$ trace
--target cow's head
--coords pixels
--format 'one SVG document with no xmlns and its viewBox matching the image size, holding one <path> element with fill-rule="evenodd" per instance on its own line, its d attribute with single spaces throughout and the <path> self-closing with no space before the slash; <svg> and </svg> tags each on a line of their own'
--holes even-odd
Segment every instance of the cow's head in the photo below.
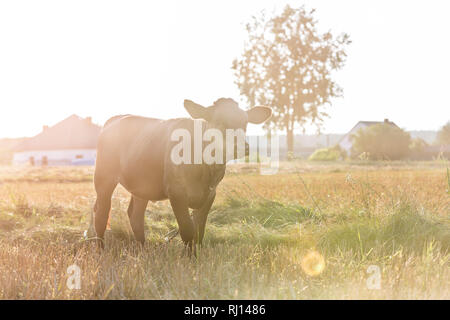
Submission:
<svg viewBox="0 0 450 320">
<path fill-rule="evenodd" d="M 190 100 L 184 100 L 184 106 L 193 119 L 202 119 L 206 121 L 214 127 L 219 129 L 224 132 L 228 129 L 233 129 L 238 132 L 240 128 L 245 134 L 248 123 L 259 124 L 263 123 L 270 118 L 272 112 L 271 108 L 263 106 L 256 106 L 246 111 L 240 109 L 237 102 L 230 98 L 220 98 L 211 106 L 205 107 Z M 245 154 L 248 155 L 248 145 L 245 141 Z M 236 158 L 238 153 L 236 149 L 234 151 L 234 158 Z"/>
</svg>

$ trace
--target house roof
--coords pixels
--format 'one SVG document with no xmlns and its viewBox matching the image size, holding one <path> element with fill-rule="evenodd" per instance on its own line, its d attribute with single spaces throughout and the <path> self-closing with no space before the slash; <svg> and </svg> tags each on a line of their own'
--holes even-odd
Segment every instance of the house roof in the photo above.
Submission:
<svg viewBox="0 0 450 320">
<path fill-rule="evenodd" d="M 383 124 L 383 123 L 392 125 L 398 127 L 395 123 L 387 119 L 384 121 L 360 121 L 348 132 L 351 132 L 358 124 L 362 124 L 366 126 L 370 126 L 378 124 Z"/>
<path fill-rule="evenodd" d="M 100 133 L 101 127 L 91 122 L 90 118 L 82 118 L 74 114 L 63 120 L 51 127 L 44 127 L 43 131 L 34 137 L 30 138 L 19 144 L 13 150 L 17 152 L 23 151 L 46 150 L 82 149 L 96 149 L 98 137 Z"/>
<path fill-rule="evenodd" d="M 396 127 L 398 127 L 394 122 L 390 121 L 387 119 L 383 120 L 385 121 L 358 121 L 358 123 L 356 123 L 352 129 L 341 138 L 338 143 L 339 144 L 347 137 L 351 135 L 355 129 L 356 128 L 361 124 L 365 126 L 365 127 L 369 127 L 373 125 L 386 123 Z"/>
</svg>

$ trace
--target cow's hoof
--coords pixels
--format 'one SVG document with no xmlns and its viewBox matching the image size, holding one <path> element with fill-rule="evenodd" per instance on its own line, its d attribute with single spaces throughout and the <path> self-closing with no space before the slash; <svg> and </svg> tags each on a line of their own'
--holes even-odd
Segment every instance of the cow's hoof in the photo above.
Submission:
<svg viewBox="0 0 450 320">
<path fill-rule="evenodd" d="M 95 241 L 98 249 L 99 248 L 100 250 L 104 250 L 105 246 L 105 242 L 104 239 L 100 238 L 95 238 Z"/>
<path fill-rule="evenodd" d="M 197 259 L 197 253 L 196 246 L 194 245 L 186 245 L 186 252 L 189 258 L 193 259 Z"/>
</svg>

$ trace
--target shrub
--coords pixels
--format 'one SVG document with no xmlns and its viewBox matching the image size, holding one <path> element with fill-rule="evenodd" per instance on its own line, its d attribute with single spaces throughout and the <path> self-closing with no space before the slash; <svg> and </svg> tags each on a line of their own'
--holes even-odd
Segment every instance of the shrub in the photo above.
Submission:
<svg viewBox="0 0 450 320">
<path fill-rule="evenodd" d="M 321 148 L 323 149 L 319 149 L 315 150 L 313 154 L 312 153 L 308 159 L 308 160 L 313 161 L 335 161 L 340 159 L 341 157 L 341 153 L 339 149 L 335 148 Z"/>
</svg>

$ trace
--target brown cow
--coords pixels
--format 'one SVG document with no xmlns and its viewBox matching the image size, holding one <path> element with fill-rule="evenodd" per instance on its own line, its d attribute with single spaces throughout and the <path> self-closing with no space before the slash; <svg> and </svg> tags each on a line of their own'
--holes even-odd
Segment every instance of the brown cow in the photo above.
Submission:
<svg viewBox="0 0 450 320">
<path fill-rule="evenodd" d="M 171 158 L 171 150 L 178 142 L 172 140 L 171 136 L 175 129 L 187 129 L 193 136 L 194 120 L 185 118 L 162 120 L 130 115 L 112 117 L 106 122 L 99 138 L 94 180 L 97 197 L 95 205 L 95 232 L 102 243 L 110 212 L 112 193 L 119 182 L 132 194 L 128 210 L 129 219 L 136 239 L 141 242 L 145 242 L 144 227 L 144 213 L 149 200 L 154 201 L 169 199 L 177 221 L 182 241 L 192 249 L 194 243 L 202 244 L 207 216 L 215 197 L 217 184 L 223 179 L 226 164 L 185 164 L 175 164 Z M 225 135 L 225 129 L 241 129 L 245 130 L 248 122 L 257 124 L 264 123 L 271 115 L 271 108 L 258 106 L 244 112 L 234 100 L 222 98 L 209 107 L 204 107 L 189 100 L 184 100 L 184 106 L 193 119 L 202 119 L 203 129 L 212 128 L 218 129 Z M 189 208 L 193 209 L 193 219 L 190 218 Z"/>
</svg>

